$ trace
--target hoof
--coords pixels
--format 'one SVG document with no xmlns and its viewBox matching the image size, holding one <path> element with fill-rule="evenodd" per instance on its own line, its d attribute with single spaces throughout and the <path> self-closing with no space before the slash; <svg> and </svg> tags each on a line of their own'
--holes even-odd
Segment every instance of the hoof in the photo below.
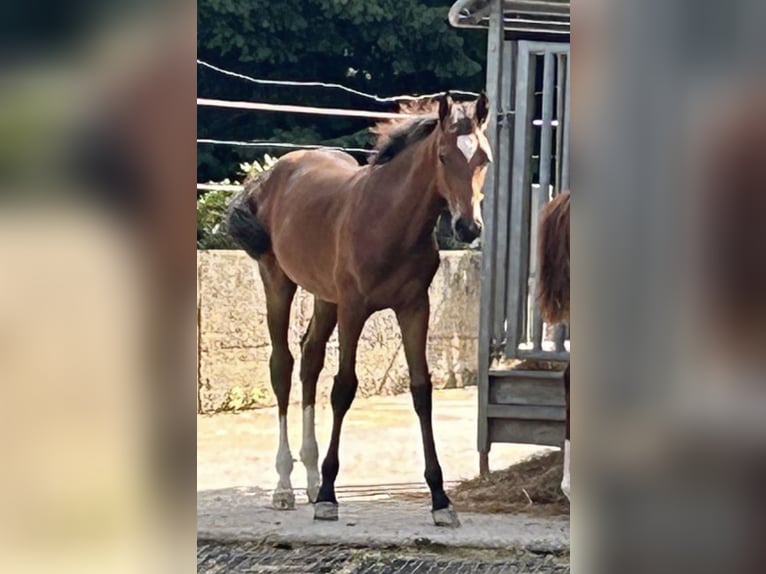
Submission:
<svg viewBox="0 0 766 574">
<path fill-rule="evenodd" d="M 327 502 L 316 502 L 314 506 L 314 520 L 337 521 L 338 519 L 338 507 L 337 503 Z"/>
<path fill-rule="evenodd" d="M 272 505 L 275 510 L 295 510 L 295 497 L 293 492 L 289 490 L 276 490 L 273 495 L 272 500 Z"/>
<path fill-rule="evenodd" d="M 307 489 L 307 495 L 309 503 L 315 503 L 317 500 L 320 487 L 318 484 L 314 486 L 309 486 Z"/>
<path fill-rule="evenodd" d="M 433 520 L 435 525 L 441 527 L 448 527 L 455 528 L 460 526 L 460 523 L 457 512 L 450 505 L 449 507 L 442 509 L 432 511 Z"/>
</svg>

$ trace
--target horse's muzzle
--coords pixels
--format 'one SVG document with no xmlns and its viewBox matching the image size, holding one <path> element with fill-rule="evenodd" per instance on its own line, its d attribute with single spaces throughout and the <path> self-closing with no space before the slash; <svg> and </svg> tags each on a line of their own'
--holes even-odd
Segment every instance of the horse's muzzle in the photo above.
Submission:
<svg viewBox="0 0 766 574">
<path fill-rule="evenodd" d="M 454 225 L 454 233 L 457 240 L 464 243 L 470 243 L 480 236 L 482 229 L 481 223 L 469 218 L 461 217 L 457 219 Z"/>
</svg>

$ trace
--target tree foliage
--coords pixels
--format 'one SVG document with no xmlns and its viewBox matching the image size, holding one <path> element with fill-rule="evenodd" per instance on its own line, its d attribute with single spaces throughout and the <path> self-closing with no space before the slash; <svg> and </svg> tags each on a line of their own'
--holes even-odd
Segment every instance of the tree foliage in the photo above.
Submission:
<svg viewBox="0 0 766 574">
<path fill-rule="evenodd" d="M 249 0 L 198 0 L 198 57 L 220 67 L 259 78 L 339 83 L 359 90 L 384 96 L 429 93 L 450 89 L 480 90 L 484 83 L 485 35 L 479 32 L 456 30 L 447 23 L 450 0 Z M 369 143 L 369 121 L 360 119 L 198 108 L 198 137 L 231 140 L 262 140 L 328 144 L 363 147 Z M 198 70 L 198 96 L 211 98 L 383 110 L 393 109 L 393 104 L 382 104 L 337 90 L 318 88 L 264 86 L 225 76 L 200 66 Z M 198 181 L 220 180 L 231 176 L 240 162 L 250 161 L 264 150 L 200 144 L 198 148 Z"/>
</svg>

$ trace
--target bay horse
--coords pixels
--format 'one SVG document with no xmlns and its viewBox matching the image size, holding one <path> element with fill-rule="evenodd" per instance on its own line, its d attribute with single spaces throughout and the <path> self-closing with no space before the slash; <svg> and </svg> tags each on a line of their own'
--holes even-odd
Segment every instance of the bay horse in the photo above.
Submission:
<svg viewBox="0 0 766 574">
<path fill-rule="evenodd" d="M 339 468 L 339 445 L 343 420 L 354 399 L 358 384 L 355 367 L 358 340 L 368 316 L 381 309 L 393 309 L 399 322 L 409 372 L 412 401 L 420 423 L 425 461 L 425 478 L 431 494 L 433 520 L 437 526 L 459 526 L 459 520 L 445 492 L 432 431 L 432 387 L 426 356 L 429 309 L 428 288 L 441 262 L 433 228 L 444 207 L 449 207 L 454 235 L 463 242 L 476 240 L 482 229 L 480 206 L 484 179 L 492 154 L 485 133 L 490 106 L 484 93 L 474 102 L 453 102 L 448 93 L 433 100 L 428 111 L 403 119 L 379 123 L 372 131 L 377 134 L 376 151 L 368 165 L 360 166 L 350 154 L 331 150 L 296 151 L 286 154 L 269 170 L 246 181 L 244 192 L 233 200 L 228 217 L 229 232 L 251 257 L 257 260 L 266 295 L 268 327 L 273 350 L 270 358 L 271 383 L 278 402 L 280 440 L 275 464 L 279 479 L 272 500 L 275 509 L 293 509 L 295 500 L 290 480 L 293 462 L 288 442 L 286 419 L 294 360 L 288 348 L 288 327 L 291 303 L 298 285 L 314 295 L 314 313 L 302 342 L 300 373 L 303 414 L 303 443 L 299 453 L 307 473 L 309 502 L 314 502 L 314 519 L 338 520 L 335 483 Z M 339 367 L 331 392 L 333 422 L 330 442 L 319 479 L 317 443 L 314 432 L 314 408 L 317 379 L 324 364 L 326 344 L 337 324 L 339 341 Z"/>
<path fill-rule="evenodd" d="M 550 324 L 569 322 L 570 316 L 570 190 L 565 190 L 547 203 L 541 215 L 539 227 L 538 244 L 540 265 L 537 298 L 542 318 Z M 565 495 L 570 499 L 570 365 L 568 362 L 564 375 L 566 413 L 564 453 L 564 469 L 561 487 Z"/>
</svg>

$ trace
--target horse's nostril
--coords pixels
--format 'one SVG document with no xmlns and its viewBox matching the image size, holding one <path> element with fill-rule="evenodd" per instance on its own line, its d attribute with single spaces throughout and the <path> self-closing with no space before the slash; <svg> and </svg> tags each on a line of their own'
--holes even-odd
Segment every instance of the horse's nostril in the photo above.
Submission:
<svg viewBox="0 0 766 574">
<path fill-rule="evenodd" d="M 477 238 L 481 233 L 482 228 L 481 223 L 472 219 L 461 217 L 455 223 L 454 229 L 456 238 L 462 242 L 471 242 Z"/>
</svg>

